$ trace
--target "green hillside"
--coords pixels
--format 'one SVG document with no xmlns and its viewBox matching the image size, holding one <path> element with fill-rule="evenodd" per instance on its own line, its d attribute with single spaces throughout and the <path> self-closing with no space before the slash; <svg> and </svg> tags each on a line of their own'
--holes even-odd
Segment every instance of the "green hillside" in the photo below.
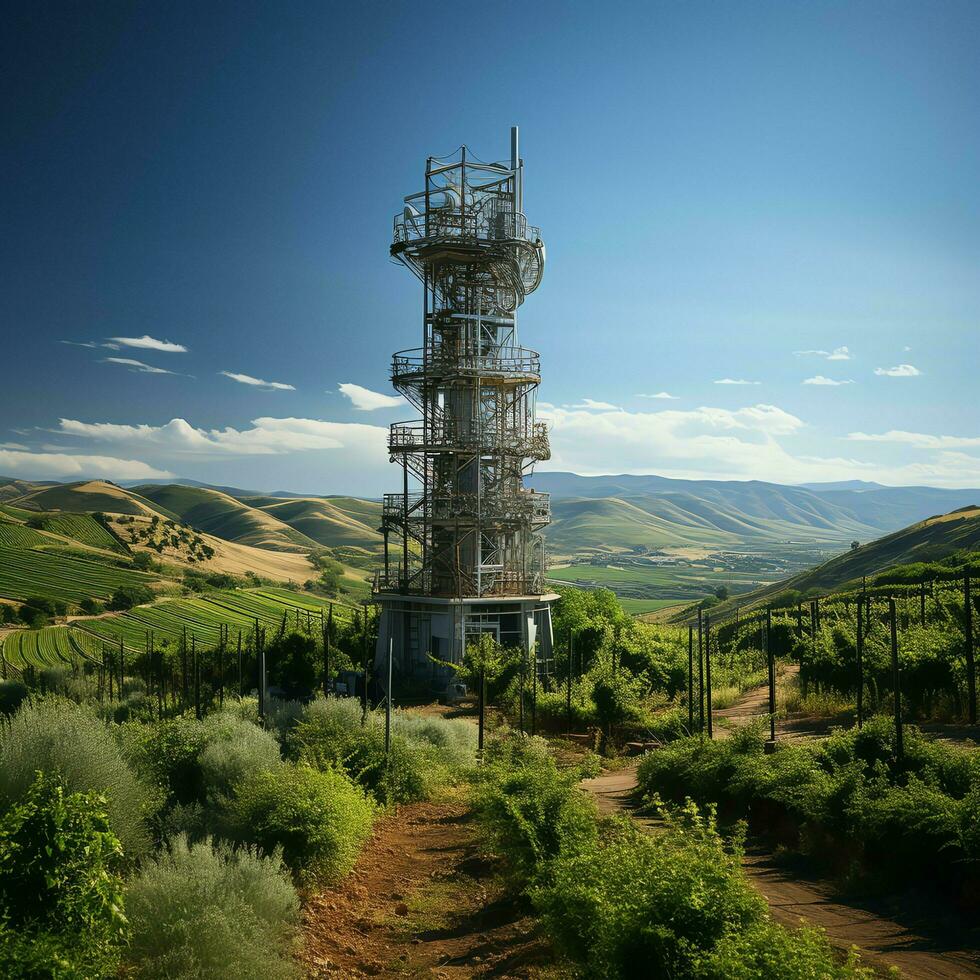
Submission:
<svg viewBox="0 0 980 980">
<path fill-rule="evenodd" d="M 373 550 L 380 546 L 383 537 L 377 530 L 381 517 L 381 503 L 347 497 L 302 498 L 253 497 L 243 501 L 281 521 L 321 545 L 329 547 L 353 546 Z"/>
<path fill-rule="evenodd" d="M 133 515 L 160 516 L 175 519 L 176 515 L 131 490 L 127 490 L 106 481 L 84 481 L 76 483 L 54 485 L 33 490 L 19 497 L 10 499 L 10 503 L 23 510 L 47 512 L 52 511 L 62 511 L 81 514 L 98 512 Z"/>
<path fill-rule="evenodd" d="M 968 507 L 949 514 L 933 517 L 844 553 L 814 568 L 712 607 L 712 617 L 733 612 L 736 605 L 744 609 L 762 605 L 783 593 L 794 592 L 804 595 L 817 595 L 858 585 L 864 576 L 871 577 L 899 566 L 936 562 L 961 552 L 980 551 L 980 507 Z"/>
<path fill-rule="evenodd" d="M 318 541 L 285 523 L 274 515 L 252 506 L 225 493 L 207 488 L 171 484 L 167 485 L 147 485 L 133 489 L 153 504 L 177 515 L 178 519 L 196 529 L 233 542 L 276 551 L 298 552 L 318 547 Z"/>
</svg>

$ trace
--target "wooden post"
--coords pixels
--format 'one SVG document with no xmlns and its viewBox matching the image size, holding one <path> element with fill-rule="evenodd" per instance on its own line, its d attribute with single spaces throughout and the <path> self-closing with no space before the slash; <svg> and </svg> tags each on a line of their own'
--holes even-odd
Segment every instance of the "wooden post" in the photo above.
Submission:
<svg viewBox="0 0 980 980">
<path fill-rule="evenodd" d="M 261 720 L 265 721 L 267 708 L 266 673 L 266 655 L 264 639 L 264 628 L 257 627 L 256 644 L 257 659 L 259 712 Z"/>
<path fill-rule="evenodd" d="M 896 753 L 899 760 L 903 760 L 904 754 L 901 699 L 900 670 L 898 653 L 896 604 L 894 598 L 889 598 L 889 607 L 891 650 L 894 696 L 894 715 L 896 734 Z"/>
<path fill-rule="evenodd" d="M 704 647 L 706 690 L 706 695 L 705 699 L 706 707 L 707 732 L 709 739 L 713 738 L 712 717 L 711 679 L 710 658 L 710 642 L 711 638 L 710 625 L 710 614 L 705 616 L 705 638 Z"/>
<path fill-rule="evenodd" d="M 389 637 L 387 667 L 387 681 L 385 721 L 385 753 L 386 757 L 390 754 L 391 734 L 392 688 L 393 670 L 392 666 L 393 658 L 393 637 Z"/>
<path fill-rule="evenodd" d="M 964 610 L 965 618 L 964 623 L 968 692 L 968 707 L 970 724 L 974 726 L 977 722 L 977 705 L 972 612 L 971 582 L 970 573 L 965 572 L 964 577 Z"/>
<path fill-rule="evenodd" d="M 239 627 L 237 639 L 237 692 L 239 700 L 242 696 L 243 670 L 242 637 L 241 629 Z"/>
<path fill-rule="evenodd" d="M 119 668 L 118 689 L 120 698 L 122 697 L 123 693 L 125 670 L 125 664 L 124 641 L 122 636 L 120 634 L 119 645 Z"/>
<path fill-rule="evenodd" d="M 693 734 L 694 728 L 694 690 L 693 667 L 693 638 L 694 630 L 693 625 L 689 625 L 688 662 L 688 697 L 689 735 Z"/>
<path fill-rule="evenodd" d="M 698 659 L 699 675 L 698 692 L 699 714 L 699 732 L 703 734 L 705 725 L 704 708 L 704 668 L 703 645 L 703 611 L 699 606 L 698 613 Z"/>
<path fill-rule="evenodd" d="M 856 662 L 857 676 L 857 692 L 856 705 L 857 725 L 860 730 L 863 724 L 863 699 L 864 683 L 863 664 L 864 630 L 863 622 L 864 618 L 863 609 L 865 601 L 863 596 L 857 600 Z"/>
<path fill-rule="evenodd" d="M 366 720 L 368 708 L 368 606 L 365 601 L 364 608 L 362 646 L 362 661 L 363 677 L 362 700 L 362 726 L 366 724 Z"/>
<path fill-rule="evenodd" d="M 536 649 L 532 646 L 529 656 L 530 661 L 532 665 L 532 687 L 531 710 L 531 734 L 536 736 L 536 705 L 537 687 L 538 661 Z"/>
<path fill-rule="evenodd" d="M 768 674 L 769 698 L 770 741 L 774 743 L 776 738 L 775 716 L 776 710 L 776 684 L 774 654 L 771 635 L 771 608 L 767 607 L 766 612 L 764 640 Z"/>
<path fill-rule="evenodd" d="M 923 580 L 920 591 L 920 625 L 925 626 L 926 610 L 926 594 L 925 581 Z"/>
<path fill-rule="evenodd" d="M 195 716 L 199 721 L 202 717 L 200 699 L 200 667 L 196 647 L 196 636 L 192 634 L 191 641 L 193 682 L 195 706 Z"/>
<path fill-rule="evenodd" d="M 485 665 L 481 662 L 479 678 L 478 709 L 478 751 L 482 761 L 482 754 L 484 746 L 485 716 Z"/>
<path fill-rule="evenodd" d="M 573 673 L 574 633 L 570 628 L 569 633 L 569 641 L 567 689 L 566 704 L 566 732 L 570 734 L 572 730 L 572 717 L 571 712 Z M 481 679 L 482 677 L 482 667 L 481 669 Z"/>
<path fill-rule="evenodd" d="M 325 632 L 324 661 L 324 694 L 328 694 L 329 688 L 330 666 L 330 648 L 333 626 L 333 603 L 331 603 L 328 608 L 327 622 Z"/>
<path fill-rule="evenodd" d="M 222 628 L 221 639 L 219 650 L 219 708 L 223 708 L 224 694 L 224 673 L 225 669 L 224 656 L 227 639 L 227 623 Z"/>
<path fill-rule="evenodd" d="M 188 692 L 187 661 L 187 632 L 186 627 L 183 627 L 181 642 L 181 670 L 182 674 L 181 695 L 181 712 L 186 711 L 189 697 Z"/>
</svg>

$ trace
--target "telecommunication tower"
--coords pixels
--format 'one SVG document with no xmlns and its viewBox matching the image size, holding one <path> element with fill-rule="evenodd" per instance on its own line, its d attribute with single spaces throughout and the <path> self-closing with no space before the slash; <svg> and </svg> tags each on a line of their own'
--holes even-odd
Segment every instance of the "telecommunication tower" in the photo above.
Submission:
<svg viewBox="0 0 980 980">
<path fill-rule="evenodd" d="M 550 458 L 547 426 L 535 420 L 535 398 L 540 379 L 540 355 L 518 344 L 517 309 L 542 280 L 546 252 L 538 229 L 528 225 L 523 209 L 524 172 L 516 127 L 512 128 L 509 162 L 481 162 L 464 146 L 449 157 L 427 159 L 424 189 L 405 198 L 403 210 L 395 216 L 391 254 L 423 283 L 423 346 L 394 354 L 390 381 L 422 417 L 390 426 L 389 457 L 403 468 L 401 491 L 383 496 L 384 569 L 375 578 L 374 599 L 381 607 L 376 663 L 386 663 L 391 646 L 395 679 L 440 692 L 452 681 L 453 671 L 439 663 L 459 663 L 467 642 L 488 631 L 504 646 L 520 646 L 537 659 L 551 656 L 551 602 L 558 597 L 546 590 L 542 530 L 550 520 L 550 498 L 524 486 L 535 462 Z"/>
</svg>

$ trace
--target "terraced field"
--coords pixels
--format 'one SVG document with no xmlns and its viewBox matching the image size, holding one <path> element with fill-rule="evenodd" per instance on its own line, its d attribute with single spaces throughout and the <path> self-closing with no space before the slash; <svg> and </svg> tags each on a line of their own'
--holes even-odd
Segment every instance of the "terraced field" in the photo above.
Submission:
<svg viewBox="0 0 980 980">
<path fill-rule="evenodd" d="M 56 513 L 42 517 L 44 530 L 70 538 L 92 547 L 121 552 L 126 551 L 118 540 L 100 523 L 91 516 L 84 514 Z"/>
<path fill-rule="evenodd" d="M 75 628 L 60 626 L 54 626 L 36 630 L 20 630 L 8 634 L 2 645 L 3 656 L 9 666 L 19 669 L 30 666 L 41 668 L 52 666 L 62 666 L 76 661 L 80 658 L 95 659 L 99 656 L 101 645 L 97 640 Z"/>
<path fill-rule="evenodd" d="M 147 585 L 154 581 L 154 576 L 141 572 L 59 554 L 55 552 L 24 550 L 24 546 L 12 547 L 0 543 L 0 597 L 22 601 L 35 596 L 44 597 L 76 603 L 85 598 L 107 600 L 119 586 Z"/>
<path fill-rule="evenodd" d="M 39 531 L 21 524 L 0 520 L 0 548 L 7 548 L 28 549 L 51 544 L 52 540 Z"/>
<path fill-rule="evenodd" d="M 184 632 L 205 649 L 219 644 L 221 627 L 227 625 L 233 643 L 239 629 L 246 637 L 254 628 L 256 618 L 261 626 L 274 630 L 281 624 L 285 613 L 289 624 L 303 626 L 308 622 L 318 632 L 321 610 L 325 613 L 330 604 L 329 600 L 279 589 L 227 590 L 190 598 L 175 599 L 137 607 L 116 616 L 80 620 L 70 627 L 56 626 L 35 630 L 17 630 L 8 634 L 2 644 L 2 654 L 9 666 L 19 669 L 28 666 L 43 667 L 69 663 L 79 658 L 100 659 L 103 644 L 117 648 L 121 637 L 126 650 L 134 653 L 143 652 L 150 630 L 158 647 L 179 643 Z M 353 608 L 334 602 L 335 621 L 348 622 L 353 614 Z"/>
</svg>

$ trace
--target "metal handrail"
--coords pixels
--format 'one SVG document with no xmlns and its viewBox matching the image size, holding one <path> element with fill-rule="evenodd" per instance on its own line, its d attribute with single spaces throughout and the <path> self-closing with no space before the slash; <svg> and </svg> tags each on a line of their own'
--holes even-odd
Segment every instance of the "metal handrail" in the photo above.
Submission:
<svg viewBox="0 0 980 980">
<path fill-rule="evenodd" d="M 418 375 L 428 371 L 443 373 L 460 373 L 486 375 L 524 375 L 540 377 L 540 356 L 538 352 L 522 347 L 506 347 L 496 348 L 493 353 L 485 353 L 476 348 L 448 348 L 440 345 L 427 348 L 416 348 L 396 353 L 392 358 L 391 377 L 393 381 L 406 376 Z"/>
</svg>

